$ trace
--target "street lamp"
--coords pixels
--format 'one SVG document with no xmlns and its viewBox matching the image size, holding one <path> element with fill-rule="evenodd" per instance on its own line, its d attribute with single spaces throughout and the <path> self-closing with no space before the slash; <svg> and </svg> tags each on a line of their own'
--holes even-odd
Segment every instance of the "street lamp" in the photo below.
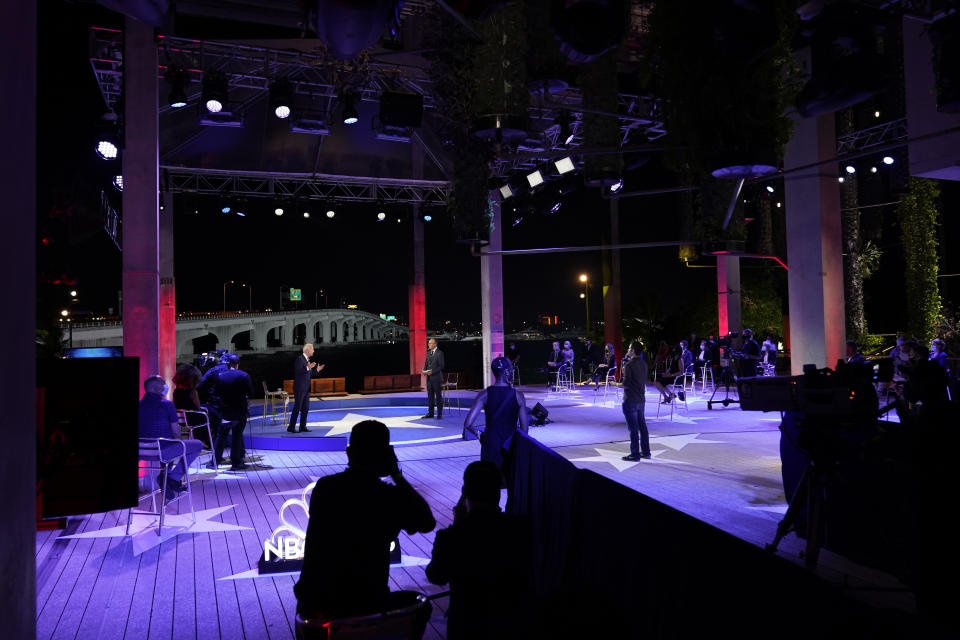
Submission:
<svg viewBox="0 0 960 640">
<path fill-rule="evenodd" d="M 589 307 L 589 283 L 587 274 L 580 274 L 579 281 L 584 284 L 584 293 L 581 293 L 580 297 L 585 300 L 586 330 L 588 335 L 590 330 Z"/>
<path fill-rule="evenodd" d="M 234 284 L 234 280 L 230 280 L 223 283 L 223 311 L 226 311 L 226 288 L 227 284 Z"/>
</svg>

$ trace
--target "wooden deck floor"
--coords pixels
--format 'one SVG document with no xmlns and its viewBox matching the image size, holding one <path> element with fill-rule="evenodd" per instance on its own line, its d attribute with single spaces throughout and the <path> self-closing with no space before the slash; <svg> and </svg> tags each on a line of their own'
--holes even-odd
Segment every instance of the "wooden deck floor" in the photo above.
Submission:
<svg viewBox="0 0 960 640">
<path fill-rule="evenodd" d="M 161 539 L 150 529 L 125 537 L 126 510 L 70 519 L 67 530 L 38 532 L 36 542 L 37 582 L 37 637 L 86 639 L 211 638 L 293 639 L 293 576 L 259 577 L 253 575 L 264 541 L 279 524 L 278 513 L 284 501 L 299 494 L 314 478 L 341 471 L 347 462 L 343 452 L 248 451 L 258 463 L 248 471 L 194 477 L 194 499 L 199 522 L 179 536 L 174 518 Z M 530 433 L 580 466 L 590 468 L 758 545 L 769 540 L 785 507 L 780 476 L 776 422 L 770 415 L 729 410 L 708 412 L 694 400 L 687 409 L 655 419 L 656 405 L 647 406 L 654 460 L 634 465 L 619 464 L 619 456 L 627 452 L 626 432 L 618 406 L 593 406 L 590 397 L 547 398 L 528 393 L 528 404 L 543 400 L 556 423 Z M 479 443 L 459 441 L 396 449 L 405 475 L 429 502 L 440 529 L 450 524 L 465 466 L 479 457 Z M 444 590 L 426 581 L 423 566 L 431 553 L 434 534 L 401 535 L 401 549 L 409 562 L 390 570 L 391 588 L 434 593 Z M 826 553 L 820 573 L 847 581 L 850 576 L 889 588 L 889 577 L 856 568 Z M 444 639 L 446 598 L 438 598 L 425 638 Z M 786 540 L 782 546 L 784 554 L 795 554 L 800 545 Z M 134 531 L 148 523 L 136 519 Z"/>
</svg>

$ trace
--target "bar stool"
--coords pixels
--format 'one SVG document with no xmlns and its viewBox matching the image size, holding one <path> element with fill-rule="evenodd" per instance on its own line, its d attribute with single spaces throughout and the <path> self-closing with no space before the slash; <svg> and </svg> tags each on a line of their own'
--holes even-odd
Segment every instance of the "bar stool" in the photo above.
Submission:
<svg viewBox="0 0 960 640">
<path fill-rule="evenodd" d="M 446 379 L 441 385 L 442 397 L 442 403 L 445 408 L 452 406 L 452 401 L 450 398 L 449 393 L 452 391 L 456 400 L 458 414 L 461 410 L 460 403 L 460 398 L 458 386 L 459 376 L 459 372 L 445 373 Z"/>
<path fill-rule="evenodd" d="M 194 435 L 194 431 L 198 429 L 207 431 L 209 449 L 197 456 L 195 460 L 197 464 L 197 472 L 199 473 L 201 469 L 201 456 L 209 456 L 212 461 L 214 454 L 214 442 L 209 422 L 209 415 L 206 410 L 177 410 L 181 439 L 185 436 L 190 439 L 195 439 Z M 191 416 L 195 417 L 191 421 Z M 189 424 L 192 422 L 196 424 Z"/>
<path fill-rule="evenodd" d="M 672 423 L 674 408 L 677 402 L 683 402 L 685 409 L 689 410 L 686 398 L 686 393 L 684 390 L 682 380 L 679 390 L 676 382 L 682 378 L 678 374 L 670 388 L 673 395 L 673 399 L 670 403 L 670 420 Z M 659 402 L 657 410 L 657 419 L 659 418 L 660 410 L 663 403 Z M 684 391 L 682 400 L 678 394 L 678 391 Z"/>
<path fill-rule="evenodd" d="M 711 388 L 715 388 L 712 365 L 706 364 L 701 369 L 701 393 L 705 395 L 705 387 L 708 376 L 710 380 Z"/>
<path fill-rule="evenodd" d="M 151 500 L 151 511 L 135 510 L 132 506 L 128 511 L 128 515 L 125 534 L 129 535 L 130 526 L 134 515 L 149 515 L 160 516 L 156 535 L 161 536 L 167 503 L 166 496 L 166 486 L 170 470 L 178 464 L 183 464 L 186 454 L 186 447 L 183 441 L 170 438 L 139 438 L 138 459 L 147 463 L 142 469 L 157 471 L 160 477 L 159 488 L 152 489 L 149 493 L 138 497 L 137 505 L 149 496 Z M 188 498 L 190 511 L 194 524 L 196 519 L 189 479 L 189 470 L 184 463 L 183 491 L 170 501 L 178 500 L 184 496 Z M 157 494 L 161 494 L 159 507 L 157 503 Z"/>
<path fill-rule="evenodd" d="M 617 384 L 617 367 L 610 367 L 607 372 L 604 381 L 602 402 L 605 404 L 608 390 L 612 385 L 612 392 L 615 401 L 622 396 L 622 387 Z M 599 388 L 595 388 L 593 402 L 596 403 L 596 399 L 599 392 Z"/>
<path fill-rule="evenodd" d="M 574 388 L 574 382 L 573 369 L 572 365 L 566 364 L 561 366 L 557 369 L 555 390 L 558 392 L 571 392 Z"/>
</svg>

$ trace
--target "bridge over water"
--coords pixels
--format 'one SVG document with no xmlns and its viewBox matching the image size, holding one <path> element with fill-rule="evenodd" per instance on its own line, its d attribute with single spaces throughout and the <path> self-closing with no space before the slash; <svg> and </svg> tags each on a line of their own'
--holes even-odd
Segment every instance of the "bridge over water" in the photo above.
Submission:
<svg viewBox="0 0 960 640">
<path fill-rule="evenodd" d="M 257 351 L 267 351 L 273 348 L 293 348 L 306 342 L 321 344 L 364 342 L 399 339 L 408 335 L 408 328 L 365 311 L 349 309 L 322 309 L 282 312 L 185 314 L 177 318 L 176 329 L 177 356 L 195 353 L 194 341 L 212 335 L 216 340 L 217 348 L 234 349 L 234 343 L 249 343 L 250 349 Z M 120 321 L 73 324 L 71 336 L 66 329 L 62 338 L 72 340 L 73 347 L 122 346 L 122 327 Z"/>
</svg>

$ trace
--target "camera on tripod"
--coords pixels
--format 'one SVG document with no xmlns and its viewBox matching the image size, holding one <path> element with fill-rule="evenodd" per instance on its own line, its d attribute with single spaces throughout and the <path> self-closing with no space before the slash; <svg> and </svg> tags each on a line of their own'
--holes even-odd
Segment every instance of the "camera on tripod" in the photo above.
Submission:
<svg viewBox="0 0 960 640">
<path fill-rule="evenodd" d="M 217 365 L 226 363 L 226 357 L 230 352 L 226 349 L 218 349 L 214 351 L 198 354 L 195 358 L 195 365 L 200 371 L 202 375 Z"/>
</svg>

